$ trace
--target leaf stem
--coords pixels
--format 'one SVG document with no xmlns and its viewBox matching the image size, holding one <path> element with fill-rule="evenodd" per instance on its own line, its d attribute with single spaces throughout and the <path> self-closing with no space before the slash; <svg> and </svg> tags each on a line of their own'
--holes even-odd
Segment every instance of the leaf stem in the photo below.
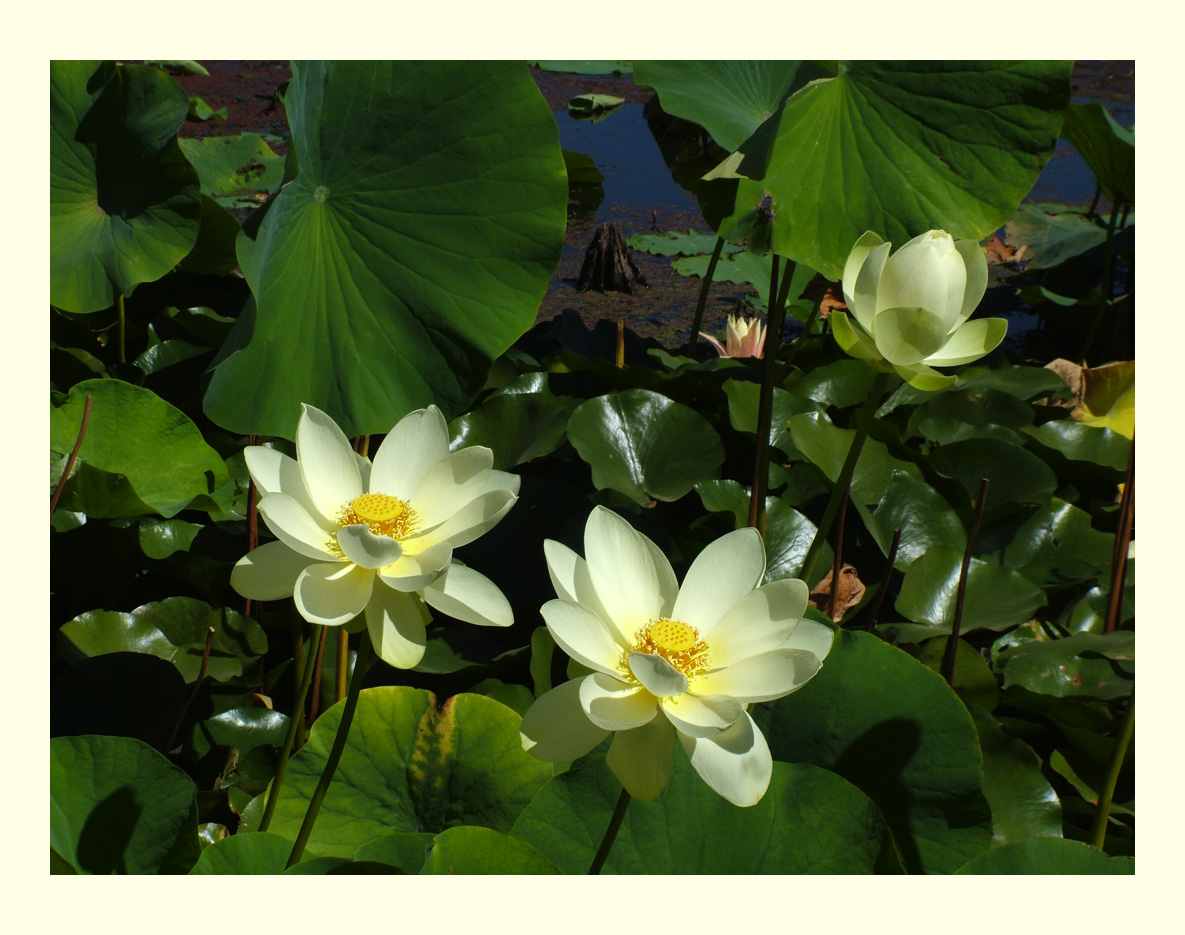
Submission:
<svg viewBox="0 0 1185 935">
<path fill-rule="evenodd" d="M 687 356 L 693 356 L 696 349 L 706 303 L 712 283 L 715 269 L 719 260 L 725 241 L 723 237 L 718 237 L 703 280 L 699 297 L 693 319 L 691 330 L 685 352 Z"/>
<path fill-rule="evenodd" d="M 345 698 L 348 675 L 348 631 L 343 627 L 339 627 L 338 631 L 335 688 L 335 703 Z"/>
<path fill-rule="evenodd" d="M 362 683 L 369 660 L 371 646 L 368 634 L 365 630 L 361 633 L 357 657 L 337 733 L 321 776 L 310 802 L 286 867 L 292 867 L 300 860 L 315 823 L 318 814 L 343 752 L 360 694 Z"/>
<path fill-rule="evenodd" d="M 842 561 L 844 530 L 846 511 L 850 496 L 850 480 L 845 488 L 838 515 L 838 527 L 832 574 L 831 591 L 828 608 L 828 618 L 834 621 L 838 601 L 837 600 Z"/>
<path fill-rule="evenodd" d="M 273 816 L 286 769 L 287 762 L 291 754 L 303 711 L 305 698 L 311 681 L 312 667 L 307 665 L 302 674 L 301 682 L 290 718 L 288 728 L 278 762 L 276 771 L 258 830 L 266 831 Z M 324 639 L 326 627 L 319 626 L 319 638 Z"/>
<path fill-rule="evenodd" d="M 1113 553 L 1111 578 L 1104 632 L 1108 633 L 1113 632 L 1118 628 L 1121 616 L 1123 591 L 1125 584 L 1128 548 L 1130 544 L 1134 513 L 1134 438 L 1129 451 L 1129 457 L 1123 493 L 1120 506 L 1119 521 Z"/>
<path fill-rule="evenodd" d="M 1101 284 L 1103 301 L 1095 315 L 1091 328 L 1083 345 L 1080 357 L 1085 361 L 1097 338 L 1106 316 L 1107 309 L 1111 307 L 1115 258 L 1114 253 L 1114 237 L 1118 219 L 1119 201 L 1112 203 L 1107 229 L 1105 243 L 1105 250 Z"/>
<path fill-rule="evenodd" d="M 872 607 L 868 622 L 865 627 L 866 631 L 871 632 L 874 627 L 891 580 L 902 534 L 902 528 L 896 528 L 894 532 L 888 555 L 888 566 Z"/>
<path fill-rule="evenodd" d="M 173 748 L 185 718 L 201 687 L 205 677 L 215 631 L 213 627 L 209 627 L 205 639 L 202 661 L 197 679 L 173 726 L 171 733 L 164 749 L 165 754 Z M 223 608 L 222 613 L 224 629 L 226 625 L 226 609 Z"/>
<path fill-rule="evenodd" d="M 311 725 L 315 722 L 318 712 L 321 689 L 323 657 L 327 640 L 323 634 L 319 640 L 315 660 L 312 692 L 307 723 Z"/>
<path fill-rule="evenodd" d="M 589 875 L 598 875 L 603 867 L 624 817 L 631 798 L 627 790 L 623 788 L 600 845 L 588 872 Z"/>
<path fill-rule="evenodd" d="M 121 292 L 117 297 L 118 323 L 118 363 L 126 363 L 125 335 L 126 327 L 125 299 Z"/>
<path fill-rule="evenodd" d="M 953 685 L 953 678 L 970 562 L 972 557 L 972 551 L 979 532 L 991 479 L 983 478 L 975 508 L 975 513 L 961 565 L 952 628 L 947 644 L 941 668 L 941 673 L 949 685 Z"/>
<path fill-rule="evenodd" d="M 856 431 L 815 535 L 798 576 L 810 587 L 812 583 L 815 566 L 839 509 L 840 501 L 853 478 L 856 464 L 869 431 L 880 399 L 888 384 L 890 373 L 878 371 L 859 416 Z"/>
<path fill-rule="evenodd" d="M 1115 788 L 1124 759 L 1134 733 L 1134 691 L 1125 716 L 1116 740 L 1100 794 L 1097 810 L 1092 831 L 1092 845 L 1101 851 L 1104 850 L 1106 830 Z"/>
<path fill-rule="evenodd" d="M 779 257 L 774 253 L 771 266 L 770 303 L 763 356 L 763 373 L 760 391 L 754 462 L 754 473 L 750 499 L 749 526 L 756 528 L 765 539 L 765 500 L 768 487 L 769 440 L 772 418 L 773 389 L 777 376 L 777 355 L 780 344 L 787 295 L 796 264 L 788 260 L 779 285 L 778 273 Z"/>
<path fill-rule="evenodd" d="M 249 475 L 247 520 L 248 528 L 248 552 L 254 551 L 259 545 L 258 518 L 258 490 L 253 477 Z M 244 615 L 250 617 L 254 601 L 248 597 L 245 601 Z M 255 446 L 259 444 L 259 436 L 255 434 L 250 434 L 248 440 L 248 446 Z"/>
<path fill-rule="evenodd" d="M 76 441 L 60 478 L 51 497 L 51 519 L 56 509 L 60 496 L 65 484 L 69 477 L 85 436 L 94 399 L 88 394 L 85 402 L 83 415 Z"/>
</svg>

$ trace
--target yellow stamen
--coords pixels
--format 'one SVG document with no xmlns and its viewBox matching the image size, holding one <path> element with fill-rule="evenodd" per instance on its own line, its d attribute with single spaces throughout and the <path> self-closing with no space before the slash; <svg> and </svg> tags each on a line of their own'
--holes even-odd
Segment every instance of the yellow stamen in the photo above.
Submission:
<svg viewBox="0 0 1185 935">
<path fill-rule="evenodd" d="M 636 633 L 633 651 L 660 656 L 688 678 L 706 671 L 711 666 L 707 643 L 699 639 L 698 631 L 693 627 L 681 621 L 660 618 L 651 622 Z"/>
<path fill-rule="evenodd" d="M 381 493 L 374 492 L 361 495 L 345 506 L 339 519 L 341 525 L 366 524 L 375 535 L 385 535 L 400 541 L 414 532 L 418 518 L 416 512 L 405 502 L 393 496 Z"/>
</svg>

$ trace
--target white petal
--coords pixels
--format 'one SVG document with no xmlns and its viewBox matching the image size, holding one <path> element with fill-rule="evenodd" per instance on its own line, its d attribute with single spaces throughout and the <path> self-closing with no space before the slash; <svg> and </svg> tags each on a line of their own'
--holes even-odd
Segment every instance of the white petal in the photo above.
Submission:
<svg viewBox="0 0 1185 935">
<path fill-rule="evenodd" d="M 485 576 L 453 560 L 448 567 L 445 573 L 420 591 L 421 596 L 430 606 L 456 619 L 473 624 L 504 627 L 513 624 L 513 615 L 510 605 L 499 588 Z"/>
<path fill-rule="evenodd" d="M 607 763 L 632 797 L 641 801 L 649 801 L 658 797 L 666 787 L 672 770 L 675 732 L 666 718 L 657 717 L 648 724 L 631 730 L 616 732 L 606 758 Z"/>
<path fill-rule="evenodd" d="M 315 521 L 324 526 L 334 526 L 336 513 L 332 516 L 323 516 L 309 498 L 299 466 L 295 460 L 275 449 L 262 446 L 249 446 L 244 451 L 246 464 L 259 492 L 260 497 L 281 492 L 293 497 L 300 503 Z"/>
<path fill-rule="evenodd" d="M 701 632 L 701 638 L 707 642 L 713 667 L 729 666 L 744 658 L 783 646 L 805 611 L 809 596 L 806 584 L 798 579 L 781 579 L 758 588 L 746 595 L 725 614 L 707 634 Z"/>
<path fill-rule="evenodd" d="M 678 583 L 668 560 L 652 541 L 637 531 L 625 520 L 606 508 L 598 506 L 591 513 L 585 528 L 585 555 L 594 587 L 612 622 L 628 642 L 635 633 L 654 619 L 668 617 L 678 593 Z"/>
<path fill-rule="evenodd" d="M 517 497 L 508 490 L 501 489 L 484 493 L 468 502 L 442 523 L 414 537 L 427 545 L 434 545 L 441 542 L 448 542 L 456 549 L 473 541 L 494 527 L 506 514 L 517 501 Z"/>
<path fill-rule="evenodd" d="M 364 611 L 371 598 L 375 576 L 373 571 L 356 567 L 350 563 L 334 564 L 314 564 L 307 567 L 297 579 L 294 590 L 294 598 L 298 610 L 307 621 L 324 625 L 341 625 Z"/>
<path fill-rule="evenodd" d="M 541 760 L 549 762 L 570 761 L 589 753 L 609 732 L 594 724 L 585 713 L 580 701 L 580 686 L 584 679 L 577 679 L 565 683 L 549 691 L 535 701 L 523 717 L 520 736 L 524 750 Z"/>
<path fill-rule="evenodd" d="M 388 586 L 400 591 L 417 591 L 431 584 L 448 566 L 451 560 L 452 548 L 449 543 L 440 543 L 417 553 L 410 552 L 413 542 L 409 542 L 405 546 L 402 556 L 391 564 L 379 569 L 379 575 Z"/>
<path fill-rule="evenodd" d="M 482 492 L 487 493 L 497 490 L 508 490 L 513 496 L 518 497 L 521 485 L 521 477 L 513 473 L 492 469 Z"/>
<path fill-rule="evenodd" d="M 642 688 L 628 684 L 613 676 L 596 672 L 582 679 L 579 696 L 583 711 L 594 724 L 608 730 L 628 730 L 648 723 L 656 717 L 658 710 L 656 699 Z"/>
<path fill-rule="evenodd" d="M 975 240 L 961 240 L 955 242 L 955 248 L 963 258 L 967 275 L 964 295 L 959 315 L 956 321 L 956 327 L 966 321 L 975 310 L 985 294 L 988 282 L 988 271 L 986 257 L 983 250 Z"/>
<path fill-rule="evenodd" d="M 727 534 L 714 541 L 699 553 L 687 573 L 671 613 L 671 619 L 684 622 L 696 628 L 702 634 L 708 632 L 722 615 L 759 584 L 765 569 L 765 551 L 760 534 L 755 529 L 746 527 Z"/>
<path fill-rule="evenodd" d="M 688 679 L 661 656 L 638 652 L 631 652 L 628 659 L 631 672 L 650 693 L 658 697 L 679 696 L 688 690 Z"/>
<path fill-rule="evenodd" d="M 380 584 L 375 586 L 370 600 L 365 607 L 365 616 L 368 633 L 375 651 L 387 664 L 400 669 L 411 669 L 420 662 L 424 654 L 426 643 L 426 624 L 431 618 L 422 601 L 416 595 L 397 591 Z"/>
<path fill-rule="evenodd" d="M 352 524 L 341 528 L 337 534 L 337 542 L 348 560 L 361 567 L 374 570 L 389 565 L 398 560 L 403 553 L 403 549 L 399 542 L 390 536 L 374 534 L 366 524 Z"/>
<path fill-rule="evenodd" d="M 744 807 L 756 804 L 767 790 L 772 774 L 772 759 L 767 743 L 747 712 L 729 730 L 707 737 L 691 737 L 680 733 L 679 739 L 694 768 L 710 787 L 733 804 Z"/>
<path fill-rule="evenodd" d="M 554 540 L 545 540 L 544 549 L 550 578 L 559 598 L 574 603 L 583 605 L 604 619 L 608 619 L 608 613 L 602 605 L 595 589 L 592 584 L 587 562 L 575 552 L 566 546 Z"/>
<path fill-rule="evenodd" d="M 441 412 L 435 405 L 406 414 L 392 429 L 380 446 L 374 457 L 369 490 L 386 493 L 408 502 L 425 475 L 432 466 L 449 454 L 447 425 Z"/>
<path fill-rule="evenodd" d="M 873 249 L 863 263 L 855 282 L 851 286 L 850 302 L 846 297 L 845 302 L 856 320 L 870 335 L 875 335 L 875 315 L 879 308 L 878 293 L 885 265 L 890 255 L 891 243 L 883 241 Z"/>
<path fill-rule="evenodd" d="M 985 318 L 964 323 L 951 334 L 945 344 L 932 354 L 924 359 L 923 363 L 932 366 L 955 366 L 977 360 L 994 350 L 1005 337 L 1007 330 L 1007 319 Z"/>
<path fill-rule="evenodd" d="M 355 452 L 355 460 L 358 467 L 363 491 L 370 490 L 370 478 L 372 470 L 372 465 L 368 458 L 359 453 Z"/>
<path fill-rule="evenodd" d="M 295 497 L 284 493 L 273 493 L 259 499 L 258 510 L 263 517 L 269 529 L 282 541 L 296 551 L 320 561 L 339 561 L 327 548 L 332 540 L 332 533 L 321 526 L 299 502 Z"/>
<path fill-rule="evenodd" d="M 803 650 L 812 654 L 821 661 L 825 659 L 831 650 L 837 631 L 823 623 L 803 618 L 796 626 L 785 644 L 785 648 Z"/>
<path fill-rule="evenodd" d="M 940 318 L 948 329 L 956 324 L 963 302 L 967 284 L 967 270 L 965 262 L 949 234 L 943 231 L 932 230 L 913 239 L 887 259 L 877 293 L 877 313 L 884 309 L 899 307 L 923 307 Z M 873 331 L 878 343 L 881 347 L 879 331 Z"/>
<path fill-rule="evenodd" d="M 696 677 L 694 688 L 698 692 L 730 696 L 744 703 L 773 700 L 785 696 L 801 687 L 820 670 L 822 662 L 819 657 L 804 649 L 781 648 L 749 657 L 725 668 L 717 669 Z"/>
<path fill-rule="evenodd" d="M 744 706 L 737 700 L 723 695 L 703 695 L 687 693 L 675 698 L 662 699 L 661 708 L 666 716 L 680 733 L 698 737 L 719 733 L 734 724 L 745 712 Z"/>
<path fill-rule="evenodd" d="M 485 487 L 493 462 L 492 450 L 474 445 L 451 453 L 430 468 L 417 487 L 409 502 L 426 528 L 437 526 L 457 513 L 462 507 L 481 494 Z"/>
<path fill-rule="evenodd" d="M 309 557 L 293 550 L 281 542 L 270 542 L 253 550 L 237 562 L 231 572 L 230 584 L 240 595 L 262 601 L 278 600 L 293 596 L 296 580 L 302 571 L 311 563 Z"/>
<path fill-rule="evenodd" d="M 612 675 L 618 674 L 623 646 L 619 641 L 620 637 L 597 615 L 585 607 L 560 600 L 552 600 L 542 606 L 541 613 L 555 641 L 570 657 L 592 669 Z"/>
<path fill-rule="evenodd" d="M 296 429 L 297 459 L 310 500 L 323 516 L 333 518 L 348 503 L 363 492 L 356 456 L 348 440 L 336 423 L 320 410 L 302 403 L 302 413 Z"/>
</svg>

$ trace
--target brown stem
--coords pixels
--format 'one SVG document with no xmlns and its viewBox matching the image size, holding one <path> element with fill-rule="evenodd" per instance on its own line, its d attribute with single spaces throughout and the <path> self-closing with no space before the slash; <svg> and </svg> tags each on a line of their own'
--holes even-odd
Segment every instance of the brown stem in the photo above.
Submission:
<svg viewBox="0 0 1185 935">
<path fill-rule="evenodd" d="M 617 323 L 615 362 L 618 369 L 624 368 L 625 364 L 624 332 L 625 326 L 624 320 L 619 320 Z"/>
<path fill-rule="evenodd" d="M 1134 438 L 1130 450 L 1123 494 L 1121 498 L 1118 526 L 1113 554 L 1112 573 L 1105 626 L 1105 632 L 1110 633 L 1118 628 L 1121 615 L 1123 590 L 1125 586 L 1128 550 L 1131 538 L 1134 514 Z"/>
<path fill-rule="evenodd" d="M 623 788 L 600 845 L 588 872 L 589 875 L 598 875 L 603 867 L 624 817 L 631 798 L 629 793 Z"/>
<path fill-rule="evenodd" d="M 842 566 L 842 559 L 844 528 L 847 507 L 850 496 L 850 480 L 845 488 L 839 509 L 837 537 L 836 541 L 828 615 L 829 619 L 835 620 L 835 612 L 837 604 L 838 585 Z"/>
<path fill-rule="evenodd" d="M 118 320 L 118 359 L 119 363 L 126 363 L 126 356 L 125 339 L 126 323 L 125 302 L 123 294 L 119 294 L 117 298 Z"/>
<path fill-rule="evenodd" d="M 883 579 L 873 604 L 865 630 L 871 632 L 875 624 L 890 583 L 903 529 L 897 528 L 894 532 L 888 556 L 888 565 Z"/>
<path fill-rule="evenodd" d="M 326 640 L 324 631 L 329 628 L 323 628 L 318 645 L 313 673 L 312 692 L 308 721 L 310 725 L 315 723 L 318 711 L 321 691 L 322 671 L 322 666 Z"/>
<path fill-rule="evenodd" d="M 343 700 L 346 694 L 348 674 L 348 633 L 344 627 L 339 627 L 338 632 L 335 687 L 335 703 Z"/>
<path fill-rule="evenodd" d="M 253 478 L 249 474 L 247 523 L 248 523 L 248 552 L 254 551 L 259 546 L 258 519 L 258 489 Z M 252 598 L 245 598 L 244 616 L 251 616 L 253 604 Z M 255 434 L 250 434 L 248 441 L 249 446 L 255 446 L 259 444 L 259 436 Z"/>
<path fill-rule="evenodd" d="M 175 722 L 164 750 L 166 753 L 173 748 L 185 718 L 201 687 L 205 677 L 215 631 L 213 627 L 209 627 L 205 640 L 202 662 L 196 682 Z M 223 611 L 224 625 L 226 613 L 225 608 Z"/>
<path fill-rule="evenodd" d="M 689 356 L 694 356 L 702 323 L 703 316 L 715 269 L 719 260 L 724 242 L 724 238 L 718 237 L 705 274 L 693 319 L 691 330 L 685 353 Z"/>
<path fill-rule="evenodd" d="M 93 398 L 88 394 L 85 402 L 83 415 L 76 441 L 62 474 L 51 497 L 51 519 L 56 509 L 59 498 L 73 466 L 81 446 L 87 429 L 93 402 Z"/>
<path fill-rule="evenodd" d="M 974 520 L 968 538 L 961 566 L 957 592 L 955 612 L 951 630 L 941 668 L 941 673 L 949 685 L 953 683 L 953 677 L 965 597 L 966 587 L 973 547 L 979 531 L 991 480 L 983 477 L 978 499 L 975 506 Z"/>
</svg>

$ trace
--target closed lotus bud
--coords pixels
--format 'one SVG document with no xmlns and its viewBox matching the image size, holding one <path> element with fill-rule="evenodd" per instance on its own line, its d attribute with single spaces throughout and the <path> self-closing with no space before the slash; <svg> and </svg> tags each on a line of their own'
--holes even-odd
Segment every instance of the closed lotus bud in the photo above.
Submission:
<svg viewBox="0 0 1185 935">
<path fill-rule="evenodd" d="M 934 390 L 951 384 L 955 378 L 932 369 L 937 366 L 953 366 L 977 360 L 997 347 L 1007 332 L 1007 320 L 994 318 L 968 321 L 987 289 L 987 261 L 977 243 L 970 240 L 955 241 L 946 231 L 933 230 L 914 238 L 890 256 L 892 244 L 867 231 L 854 246 L 845 265 L 842 282 L 844 298 L 852 317 L 840 311 L 831 315 L 832 330 L 843 351 L 867 362 L 876 370 L 894 370 L 917 389 Z"/>
</svg>

